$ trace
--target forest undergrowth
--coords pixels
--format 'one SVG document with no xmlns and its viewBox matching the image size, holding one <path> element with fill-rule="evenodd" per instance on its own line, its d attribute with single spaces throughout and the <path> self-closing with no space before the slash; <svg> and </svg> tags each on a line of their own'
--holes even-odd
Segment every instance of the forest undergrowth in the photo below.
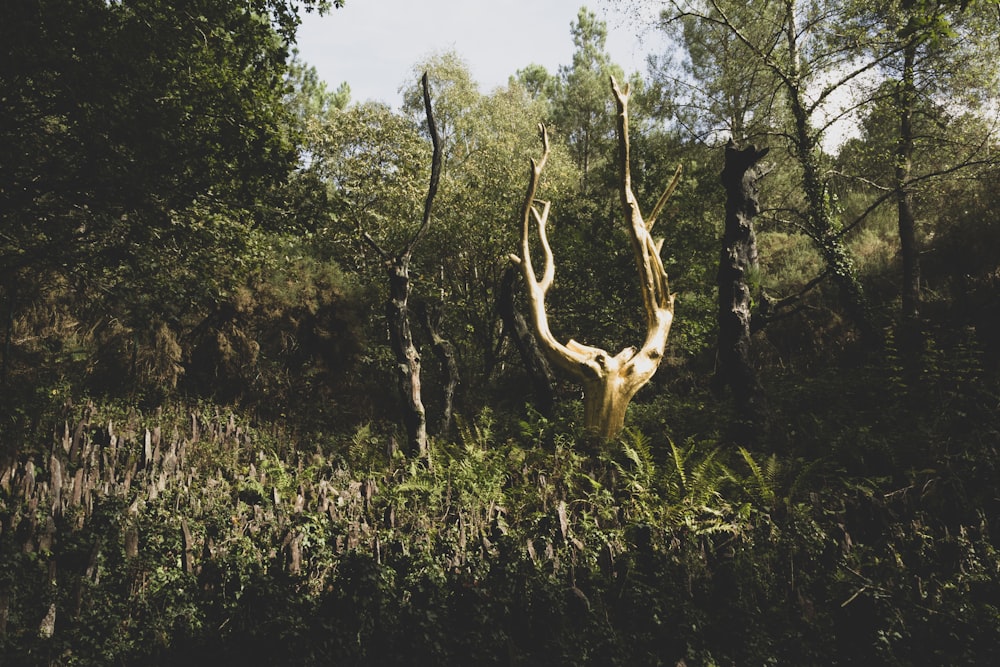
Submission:
<svg viewBox="0 0 1000 667">
<path fill-rule="evenodd" d="M 345 438 L 306 437 L 210 403 L 174 406 L 147 413 L 112 402 L 57 403 L 40 423 L 35 449 L 5 462 L 0 477 L 0 649 L 7 664 L 215 664 L 222 659 L 248 664 L 865 664 L 990 664 L 1000 650 L 1000 554 L 997 550 L 997 386 L 968 374 L 979 364 L 974 351 L 932 354 L 918 385 L 909 386 L 889 363 L 820 371 L 812 380 L 769 387 L 775 415 L 769 440 L 749 451 L 712 429 L 729 415 L 710 395 L 661 396 L 634 406 L 631 426 L 619 440 L 598 446 L 573 427 L 573 410 L 561 417 L 496 415 L 489 410 L 459 422 L 455 438 L 434 440 L 428 458 L 416 461 L 397 452 L 392 437 L 367 424 Z"/>
</svg>

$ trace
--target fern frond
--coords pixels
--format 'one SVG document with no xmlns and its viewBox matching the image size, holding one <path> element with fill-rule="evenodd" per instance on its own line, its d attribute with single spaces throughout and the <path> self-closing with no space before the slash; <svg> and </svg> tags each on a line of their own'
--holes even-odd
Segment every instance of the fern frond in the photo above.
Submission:
<svg viewBox="0 0 1000 667">
<path fill-rule="evenodd" d="M 733 475 L 729 468 L 719 460 L 720 448 L 716 447 L 693 466 L 689 472 L 689 496 L 697 502 L 704 503 L 715 497 L 720 496 L 724 484 L 733 480 Z"/>
<path fill-rule="evenodd" d="M 744 489 L 759 502 L 765 505 L 771 505 L 776 497 L 773 481 L 777 474 L 778 465 L 776 456 L 772 455 L 771 459 L 767 462 L 767 469 L 762 469 L 751 453 L 745 448 L 741 446 L 739 452 L 750 470 L 750 484 L 744 483 Z"/>
<path fill-rule="evenodd" d="M 681 451 L 673 441 L 669 440 L 673 460 L 680 483 L 680 492 L 682 496 L 687 496 L 688 481 L 686 467 L 686 460 L 687 454 Z"/>
<path fill-rule="evenodd" d="M 633 463 L 637 470 L 642 468 L 643 464 L 643 461 L 636 449 L 627 444 L 623 444 L 623 452 L 626 458 Z"/>
</svg>

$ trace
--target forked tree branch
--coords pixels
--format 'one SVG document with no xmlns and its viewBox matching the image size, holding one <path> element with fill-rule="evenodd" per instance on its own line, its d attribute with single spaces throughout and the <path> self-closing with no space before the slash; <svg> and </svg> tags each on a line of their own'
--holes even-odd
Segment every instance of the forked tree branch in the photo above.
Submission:
<svg viewBox="0 0 1000 667">
<path fill-rule="evenodd" d="M 545 306 L 545 297 L 554 280 L 555 266 L 546 231 L 550 204 L 536 198 L 542 170 L 550 154 L 549 138 L 544 126 L 540 126 L 543 154 L 539 161 L 531 160 L 529 180 L 522 211 L 521 256 L 511 254 L 511 260 L 520 266 L 526 285 L 536 337 L 543 353 L 550 363 L 566 372 L 583 384 L 585 426 L 604 438 L 615 437 L 623 428 L 625 411 L 632 397 L 654 374 L 663 356 L 673 314 L 674 300 L 659 253 L 662 241 L 654 241 L 649 233 L 656 219 L 679 182 L 680 168 L 657 203 L 649 222 L 644 221 L 631 186 L 627 105 L 629 92 L 627 85 L 623 90 L 612 77 L 611 83 L 618 109 L 620 196 L 628 223 L 632 248 L 639 274 L 647 325 L 646 337 L 641 349 L 626 347 L 613 357 L 606 351 L 571 340 L 564 345 L 553 336 L 549 327 Z M 531 259 L 530 236 L 532 222 L 537 226 L 544 262 L 541 279 L 537 276 Z"/>
</svg>

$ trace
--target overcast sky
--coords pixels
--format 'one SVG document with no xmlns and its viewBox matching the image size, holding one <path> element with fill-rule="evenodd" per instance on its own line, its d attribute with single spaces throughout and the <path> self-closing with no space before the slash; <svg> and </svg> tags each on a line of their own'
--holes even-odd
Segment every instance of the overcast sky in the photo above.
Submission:
<svg viewBox="0 0 1000 667">
<path fill-rule="evenodd" d="M 608 24 L 609 35 L 607 47 L 612 59 L 628 73 L 646 71 L 645 56 L 662 50 L 663 39 L 651 26 L 656 16 L 653 10 L 626 12 L 609 6 L 656 5 L 652 2 L 585 0 L 346 0 L 346 6 L 322 16 L 304 13 L 297 46 L 303 61 L 316 67 L 321 78 L 333 89 L 345 80 L 351 87 L 351 101 L 380 100 L 399 107 L 401 86 L 409 84 L 415 64 L 432 53 L 454 50 L 466 60 L 483 93 L 505 84 L 511 74 L 535 62 L 555 73 L 560 65 L 570 65 L 574 49 L 570 29 L 580 7 L 586 5 Z"/>
</svg>

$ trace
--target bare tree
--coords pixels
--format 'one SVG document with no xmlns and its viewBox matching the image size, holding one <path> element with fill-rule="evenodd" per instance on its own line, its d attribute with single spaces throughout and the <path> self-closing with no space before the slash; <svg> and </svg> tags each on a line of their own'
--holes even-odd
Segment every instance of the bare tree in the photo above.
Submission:
<svg viewBox="0 0 1000 667">
<path fill-rule="evenodd" d="M 427 452 L 426 412 L 422 401 L 420 375 L 420 355 L 413 340 L 410 322 L 410 310 L 408 302 L 410 291 L 410 262 L 414 248 L 425 233 L 430 223 L 433 202 L 439 183 L 442 166 L 442 152 L 432 110 L 427 73 L 422 78 L 423 97 L 429 131 L 433 146 L 431 175 L 421 224 L 414 235 L 398 254 L 392 255 L 376 242 L 366 231 L 363 235 L 365 240 L 381 257 L 388 275 L 390 292 L 386 307 L 386 314 L 391 346 L 397 363 L 399 384 L 404 413 L 403 417 L 411 453 L 424 456 Z"/>
<path fill-rule="evenodd" d="M 631 186 L 627 105 L 629 97 L 628 84 L 622 90 L 612 76 L 611 85 L 617 108 L 618 160 L 621 202 L 627 219 L 632 248 L 639 274 L 647 325 L 646 338 L 640 350 L 629 346 L 614 356 L 601 349 L 584 345 L 572 340 L 565 344 L 560 343 L 550 331 L 545 306 L 545 297 L 554 280 L 554 258 L 547 238 L 546 227 L 551 202 L 537 200 L 535 196 L 550 149 L 547 131 L 540 125 L 544 153 L 539 161 L 531 160 L 530 179 L 523 207 L 522 256 L 511 255 L 511 259 L 521 267 L 527 287 L 527 292 L 535 333 L 544 354 L 551 364 L 565 372 L 583 385 L 585 427 L 597 436 L 607 439 L 615 438 L 623 428 L 626 408 L 638 390 L 653 376 L 663 356 L 674 311 L 674 300 L 659 253 L 663 240 L 654 241 L 650 233 L 657 217 L 679 181 L 680 169 L 654 207 L 648 220 L 644 220 Z M 529 233 L 533 219 L 537 226 L 539 239 L 544 258 L 544 268 L 540 281 L 536 276 L 530 255 Z"/>
</svg>

